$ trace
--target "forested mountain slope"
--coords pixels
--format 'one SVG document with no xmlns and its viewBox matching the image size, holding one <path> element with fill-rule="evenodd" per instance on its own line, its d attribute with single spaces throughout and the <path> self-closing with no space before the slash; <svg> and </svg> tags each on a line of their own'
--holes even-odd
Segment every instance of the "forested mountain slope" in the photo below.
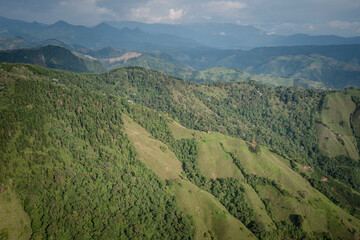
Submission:
<svg viewBox="0 0 360 240">
<path fill-rule="evenodd" d="M 182 239 L 191 237 L 190 219 L 179 211 L 173 196 L 168 191 L 165 183 L 139 161 L 134 147 L 125 133 L 121 116 L 127 104 L 119 98 L 105 95 L 88 87 L 80 88 L 74 85 L 54 82 L 46 76 L 39 76 L 20 65 L 9 72 L 1 70 L 1 150 L 1 189 L 2 195 L 14 191 L 20 199 L 25 210 L 31 220 L 31 239 L 55 238 L 60 239 L 96 239 L 133 238 Z M 1 229 L 4 234 L 7 230 Z"/>
<path fill-rule="evenodd" d="M 220 83 L 198 84 L 177 79 L 165 74 L 140 68 L 122 68 L 100 74 L 82 74 L 46 69 L 38 66 L 19 64 L 0 64 L 1 140 L 0 166 L 1 196 L 9 201 L 19 201 L 31 220 L 23 220 L 24 227 L 14 234 L 11 229 L 0 228 L 2 234 L 29 236 L 33 239 L 45 238 L 72 239 L 154 238 L 169 239 L 208 238 L 229 239 L 240 235 L 248 239 L 301 238 L 331 238 L 358 239 L 360 203 L 359 187 L 359 155 L 349 151 L 347 155 L 330 153 L 324 149 L 318 129 L 319 125 L 327 126 L 332 132 L 343 134 L 344 149 L 359 149 L 355 142 L 359 136 L 357 123 L 359 90 L 351 89 L 343 91 L 324 92 L 283 87 L 273 88 L 251 81 L 247 83 Z M 343 114 L 340 120 L 326 112 L 333 95 L 353 104 L 344 112 L 338 107 Z M 303 165 L 310 165 L 312 169 L 303 169 Z M 329 181 L 321 181 L 326 176 Z"/>
</svg>

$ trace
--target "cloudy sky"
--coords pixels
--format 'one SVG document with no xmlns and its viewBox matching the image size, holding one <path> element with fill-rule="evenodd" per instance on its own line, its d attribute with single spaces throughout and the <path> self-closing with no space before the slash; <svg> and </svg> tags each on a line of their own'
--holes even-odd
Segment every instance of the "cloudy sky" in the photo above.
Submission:
<svg viewBox="0 0 360 240">
<path fill-rule="evenodd" d="M 247 25 L 254 25 L 266 31 L 281 34 L 306 33 L 314 35 L 325 34 L 335 34 L 345 36 L 360 36 L 360 0 L 242 0 L 238 1 L 196 0 L 1 0 L 0 16 L 15 19 L 40 22 L 50 24 L 60 20 L 64 20 L 72 24 L 91 26 L 104 21 L 122 21 L 127 20 L 151 23 L 168 23 L 172 24 L 200 22 L 214 22 L 231 23 Z"/>
</svg>

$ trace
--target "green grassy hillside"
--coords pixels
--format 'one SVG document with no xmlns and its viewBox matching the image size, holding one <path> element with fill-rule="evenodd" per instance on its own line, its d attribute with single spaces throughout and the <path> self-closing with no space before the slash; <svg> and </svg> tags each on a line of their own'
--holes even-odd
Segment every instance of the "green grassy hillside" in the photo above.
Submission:
<svg viewBox="0 0 360 240">
<path fill-rule="evenodd" d="M 274 222 L 277 227 L 282 220 L 291 224 L 293 216 L 298 215 L 302 216 L 302 229 L 306 232 L 314 232 L 319 234 L 331 232 L 333 237 L 351 238 L 351 232 L 360 227 L 360 222 L 329 201 L 323 194 L 312 188 L 310 184 L 295 171 L 291 167 L 290 161 L 280 157 L 270 152 L 265 148 L 261 148 L 260 153 L 254 153 L 250 151 L 251 145 L 241 140 L 233 138 L 217 133 L 209 133 L 194 132 L 187 130 L 176 123 L 171 123 L 171 127 L 176 138 L 185 137 L 190 135 L 196 139 L 199 147 L 199 167 L 202 173 L 209 178 L 216 176 L 220 178 L 232 177 L 239 178 L 246 187 L 246 201 L 252 203 L 252 208 L 256 212 L 255 216 L 262 216 L 256 219 L 269 229 L 274 228 Z M 225 175 L 223 169 L 216 169 L 211 167 L 211 162 L 216 161 L 219 166 L 228 166 L 229 158 L 233 166 L 224 168 L 229 170 Z M 231 171 L 235 172 L 240 171 L 241 173 L 234 175 Z M 220 148 L 215 148 L 217 144 Z M 351 225 L 356 221 L 356 225 Z M 349 231 L 343 229 L 347 227 Z M 221 153 L 223 157 L 219 157 Z M 307 170 L 311 172 L 314 170 Z"/>
<path fill-rule="evenodd" d="M 357 111 L 358 109 L 357 104 L 352 100 L 355 98 L 360 98 L 360 92 L 356 90 L 348 89 L 343 92 L 335 92 L 327 96 L 324 101 L 323 109 L 321 115 L 322 121 L 324 125 L 320 127 L 319 136 L 320 143 L 329 154 L 334 156 L 339 155 L 344 155 L 355 160 L 360 160 L 356 137 L 357 137 L 358 127 L 358 115 Z"/>
<path fill-rule="evenodd" d="M 24 210 L 21 202 L 18 197 L 14 192 L 5 190 L 6 189 L 1 188 L 0 199 L 0 239 L 7 239 L 11 240 L 22 239 L 29 239 L 31 235 L 30 221 L 29 217 Z"/>
<path fill-rule="evenodd" d="M 253 235 L 240 221 L 231 216 L 223 206 L 209 193 L 200 189 L 195 185 L 184 178 L 181 162 L 177 159 L 174 153 L 162 142 L 151 138 L 151 134 L 130 118 L 124 115 L 126 132 L 132 141 L 139 155 L 140 160 L 144 162 L 146 166 L 152 170 L 163 180 L 177 180 L 171 183 L 172 191 L 176 198 L 180 208 L 186 213 L 192 216 L 192 220 L 194 225 L 194 239 L 208 239 L 208 236 L 215 236 L 219 239 L 231 239 L 235 236 L 239 236 L 243 239 L 255 239 Z"/>
<path fill-rule="evenodd" d="M 241 140 L 216 133 L 208 133 L 187 129 L 175 122 L 170 120 L 169 126 L 174 136 L 173 140 L 166 126 L 166 120 L 161 120 L 162 116 L 149 118 L 155 125 L 159 121 L 164 123 L 162 130 L 146 125 L 146 120 L 140 116 L 135 116 L 135 120 L 149 129 L 155 138 L 161 139 L 169 145 L 166 149 L 167 154 L 171 154 L 171 150 L 177 142 L 191 138 L 195 139 L 198 148 L 198 170 L 195 162 L 191 171 L 200 171 L 195 174 L 204 174 L 205 180 L 202 184 L 196 181 L 196 176 L 187 170 L 187 163 L 183 162 L 183 168 L 184 172 L 180 172 L 182 180 L 172 180 L 170 186 L 174 186 L 179 206 L 192 216 L 195 226 L 195 235 L 197 239 L 201 239 L 208 233 L 223 239 L 233 231 L 227 228 L 213 228 L 222 224 L 218 221 L 219 213 L 209 214 L 214 211 L 214 203 L 210 204 L 209 199 L 213 199 L 212 193 L 229 211 L 233 210 L 214 189 L 218 181 L 222 183 L 228 179 L 239 179 L 238 184 L 243 187 L 243 194 L 244 200 L 252 210 L 251 214 L 238 218 L 261 238 L 270 238 L 304 236 L 315 238 L 323 236 L 348 239 L 357 238 L 356 231 L 360 226 L 360 221 L 338 207 L 318 191 L 312 188 L 310 184 L 295 171 L 291 169 L 290 161 L 280 157 L 264 148 L 258 153 L 252 153 L 249 149 L 249 144 Z M 136 141 L 135 145 L 141 157 L 144 147 L 148 152 L 159 151 L 159 143 L 148 144 L 149 134 L 140 126 L 127 118 L 126 123 L 130 138 Z M 142 158 L 146 165 L 161 177 L 164 173 L 166 168 L 179 170 L 172 157 L 163 157 L 154 164 L 154 157 L 145 154 Z M 292 227 L 297 221 L 301 221 L 300 227 Z M 218 168 L 212 163 L 216 163 L 225 168 Z M 162 131 L 162 137 L 155 137 Z M 233 195 L 234 200 L 240 195 Z M 261 233 L 256 231 L 262 227 Z M 186 158 L 179 157 L 184 161 Z"/>
<path fill-rule="evenodd" d="M 216 198 L 206 191 L 200 189 L 190 182 L 185 180 L 181 181 L 178 181 L 174 183 L 173 189 L 179 203 L 179 207 L 192 217 L 195 231 L 194 236 L 195 239 L 232 239 L 236 238 L 247 239 L 256 239 L 256 237 L 237 219 L 231 215 L 227 211 Z"/>
<path fill-rule="evenodd" d="M 124 115 L 125 130 L 127 134 L 133 143 L 139 155 L 139 159 L 144 162 L 146 166 L 154 171 L 160 178 L 164 180 L 169 179 L 179 179 L 182 174 L 182 169 L 181 164 L 178 160 L 175 155 L 165 144 L 160 141 L 153 139 L 152 137 L 146 130 L 136 123 L 130 118 Z"/>
</svg>

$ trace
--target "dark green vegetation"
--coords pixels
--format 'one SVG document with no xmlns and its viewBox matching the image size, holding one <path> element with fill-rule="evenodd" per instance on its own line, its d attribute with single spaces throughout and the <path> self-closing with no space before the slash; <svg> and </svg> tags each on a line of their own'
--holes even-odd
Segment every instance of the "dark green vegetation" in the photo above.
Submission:
<svg viewBox="0 0 360 240">
<path fill-rule="evenodd" d="M 62 47 L 54 46 L 49 45 L 45 47 L 28 49 L 21 49 L 4 51 L 0 51 L 0 62 L 21 63 L 29 63 L 39 65 L 44 67 L 65 70 L 76 72 L 101 72 L 105 70 L 104 66 L 98 61 L 91 60 L 77 57 L 70 51 Z"/>
<path fill-rule="evenodd" d="M 8 73 L 1 68 L 1 150 L 1 182 L 6 190 L 14 190 L 19 196 L 25 210 L 30 216 L 33 239 L 53 238 L 60 239 L 103 239 L 126 238 L 185 239 L 191 236 L 190 220 L 180 213 L 172 196 L 167 193 L 165 183 L 160 181 L 156 176 L 137 160 L 135 149 L 124 133 L 121 116 L 127 104 L 118 97 L 105 96 L 89 87 L 80 88 L 72 84 L 56 83 L 47 77 L 34 74 L 25 67 L 18 66 Z M 86 75 L 78 77 L 86 79 Z M 13 66 L 4 65 L 5 68 Z"/>
<path fill-rule="evenodd" d="M 184 239 L 196 236 L 224 238 L 230 232 L 241 231 L 245 238 L 277 239 L 328 238 L 355 239 L 359 237 L 359 214 L 360 198 L 358 181 L 359 157 L 352 152 L 347 155 L 330 155 L 320 144 L 318 125 L 326 125 L 330 130 L 345 136 L 343 149 L 352 149 L 353 141 L 359 135 L 357 126 L 359 89 L 329 92 L 281 87 L 274 88 L 251 81 L 244 83 L 224 83 L 220 82 L 201 84 L 183 81 L 162 73 L 141 68 L 122 68 L 100 74 L 82 74 L 46 69 L 38 66 L 18 64 L 1 64 L 1 119 L 0 180 L 4 190 L 16 192 L 31 222 L 32 238 L 85 239 L 127 238 Z M 143 127 L 157 141 L 156 150 L 140 150 L 142 138 L 131 137 L 126 127 L 124 114 Z M 165 173 L 179 167 L 173 178 L 158 174 L 157 163 L 146 161 L 152 152 L 156 154 L 174 154 L 173 164 L 164 169 Z M 334 97 L 353 104 L 343 112 L 340 103 L 341 118 L 327 113 L 328 104 Z M 203 200 L 194 208 L 177 194 L 177 189 L 193 199 L 198 195 Z M 215 212 L 212 216 L 214 225 L 206 221 L 200 223 L 202 206 Z M 224 223 L 230 219 L 233 227 L 226 233 L 215 227 L 217 223 Z M 193 130 L 174 128 L 170 118 Z M 311 165 L 314 170 L 302 170 L 302 164 Z M 329 177 L 327 182 L 320 181 L 323 176 Z M 142 132 L 134 127 L 134 135 Z M 220 132 L 207 134 L 208 130 Z M 314 187 L 324 193 L 328 198 L 317 191 Z"/>
</svg>

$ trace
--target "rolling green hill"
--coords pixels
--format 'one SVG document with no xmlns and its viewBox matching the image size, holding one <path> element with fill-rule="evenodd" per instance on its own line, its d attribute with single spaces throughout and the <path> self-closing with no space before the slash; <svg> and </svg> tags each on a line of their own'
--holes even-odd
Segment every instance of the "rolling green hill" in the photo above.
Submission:
<svg viewBox="0 0 360 240">
<path fill-rule="evenodd" d="M 360 68 L 359 64 L 351 64 L 343 62 L 330 58 L 316 54 L 309 55 L 311 56 L 300 55 L 290 56 L 282 56 L 274 58 L 256 69 L 257 73 L 269 74 L 273 76 L 299 77 L 312 80 L 318 82 L 322 82 L 339 89 L 350 86 L 354 86 L 359 87 L 360 80 L 359 76 Z"/>
<path fill-rule="evenodd" d="M 120 67 L 124 67 L 137 66 L 159 71 L 175 75 L 179 75 L 179 72 L 184 72 L 188 71 L 185 69 L 191 69 L 191 68 L 183 64 L 179 63 L 173 63 L 162 58 L 149 56 L 148 53 L 138 53 L 138 56 L 131 58 L 127 59 L 125 58 L 118 61 L 111 62 L 108 60 L 101 60 L 108 69 L 115 69 Z"/>
<path fill-rule="evenodd" d="M 247 51 L 237 50 L 197 49 L 176 49 L 169 51 L 173 58 L 190 66 L 197 70 L 202 70 L 222 66 L 227 68 L 240 70 L 255 74 L 269 75 L 273 77 L 280 77 L 297 79 L 302 78 L 317 82 L 321 82 L 331 87 L 341 89 L 351 86 L 356 87 L 360 87 L 359 70 L 360 54 L 360 45 L 352 45 L 305 46 L 279 47 L 267 47 L 255 48 Z"/>
<path fill-rule="evenodd" d="M 322 82 L 318 81 L 311 81 L 303 78 L 283 77 L 277 77 L 273 75 L 266 74 L 250 74 L 244 71 L 234 69 L 230 69 L 223 67 L 217 67 L 199 71 L 195 71 L 189 72 L 190 71 L 176 72 L 168 72 L 172 75 L 187 80 L 199 82 L 212 82 L 216 81 L 225 82 L 243 82 L 253 80 L 273 87 L 282 86 L 288 87 L 295 86 L 305 88 L 324 90 L 329 89 L 329 86 Z"/>
<path fill-rule="evenodd" d="M 49 68 L 72 71 L 75 72 L 101 72 L 105 71 L 104 66 L 98 61 L 91 60 L 84 58 L 80 58 L 76 56 L 70 51 L 62 47 L 49 45 L 47 46 L 38 48 L 20 49 L 10 50 L 4 51 L 0 51 L 0 62 L 19 63 L 27 63 L 34 64 Z"/>
<path fill-rule="evenodd" d="M 239 237 L 246 239 L 332 239 L 358 239 L 360 226 L 359 155 L 355 155 L 357 132 L 359 90 L 351 89 L 330 92 L 280 87 L 274 88 L 252 81 L 239 83 L 215 82 L 201 84 L 180 80 L 163 73 L 142 68 L 122 68 L 100 74 L 84 74 L 47 69 L 38 65 L 0 64 L 0 121 L 1 125 L 0 140 L 1 145 L 0 160 L 0 202 L 20 213 L 12 220 L 17 223 L 23 219 L 21 227 L 0 226 L 0 234 L 35 239 L 51 238 L 64 239 L 193 239 L 231 239 Z M 350 138 L 342 148 L 355 150 L 349 155 L 333 154 L 323 149 L 318 126 L 327 126 L 335 135 L 339 131 Z M 303 165 L 311 165 L 313 170 L 303 169 Z M 11 212 L 0 213 L 7 217 Z M 332 114 L 338 110 L 342 114 Z M 329 180 L 321 181 L 326 176 Z M 342 109 L 344 103 L 348 108 Z"/>
<path fill-rule="evenodd" d="M 323 124 L 321 127 L 324 132 L 320 134 L 319 138 L 322 143 L 324 150 L 329 152 L 329 155 L 345 155 L 352 159 L 357 160 L 359 159 L 359 150 L 357 147 L 357 139 L 360 133 L 358 128 L 356 127 L 359 108 L 358 103 L 353 102 L 353 99 L 359 99 L 360 95 L 359 91 L 350 89 L 346 92 L 336 92 L 328 95 L 325 99 L 321 116 Z"/>
</svg>

